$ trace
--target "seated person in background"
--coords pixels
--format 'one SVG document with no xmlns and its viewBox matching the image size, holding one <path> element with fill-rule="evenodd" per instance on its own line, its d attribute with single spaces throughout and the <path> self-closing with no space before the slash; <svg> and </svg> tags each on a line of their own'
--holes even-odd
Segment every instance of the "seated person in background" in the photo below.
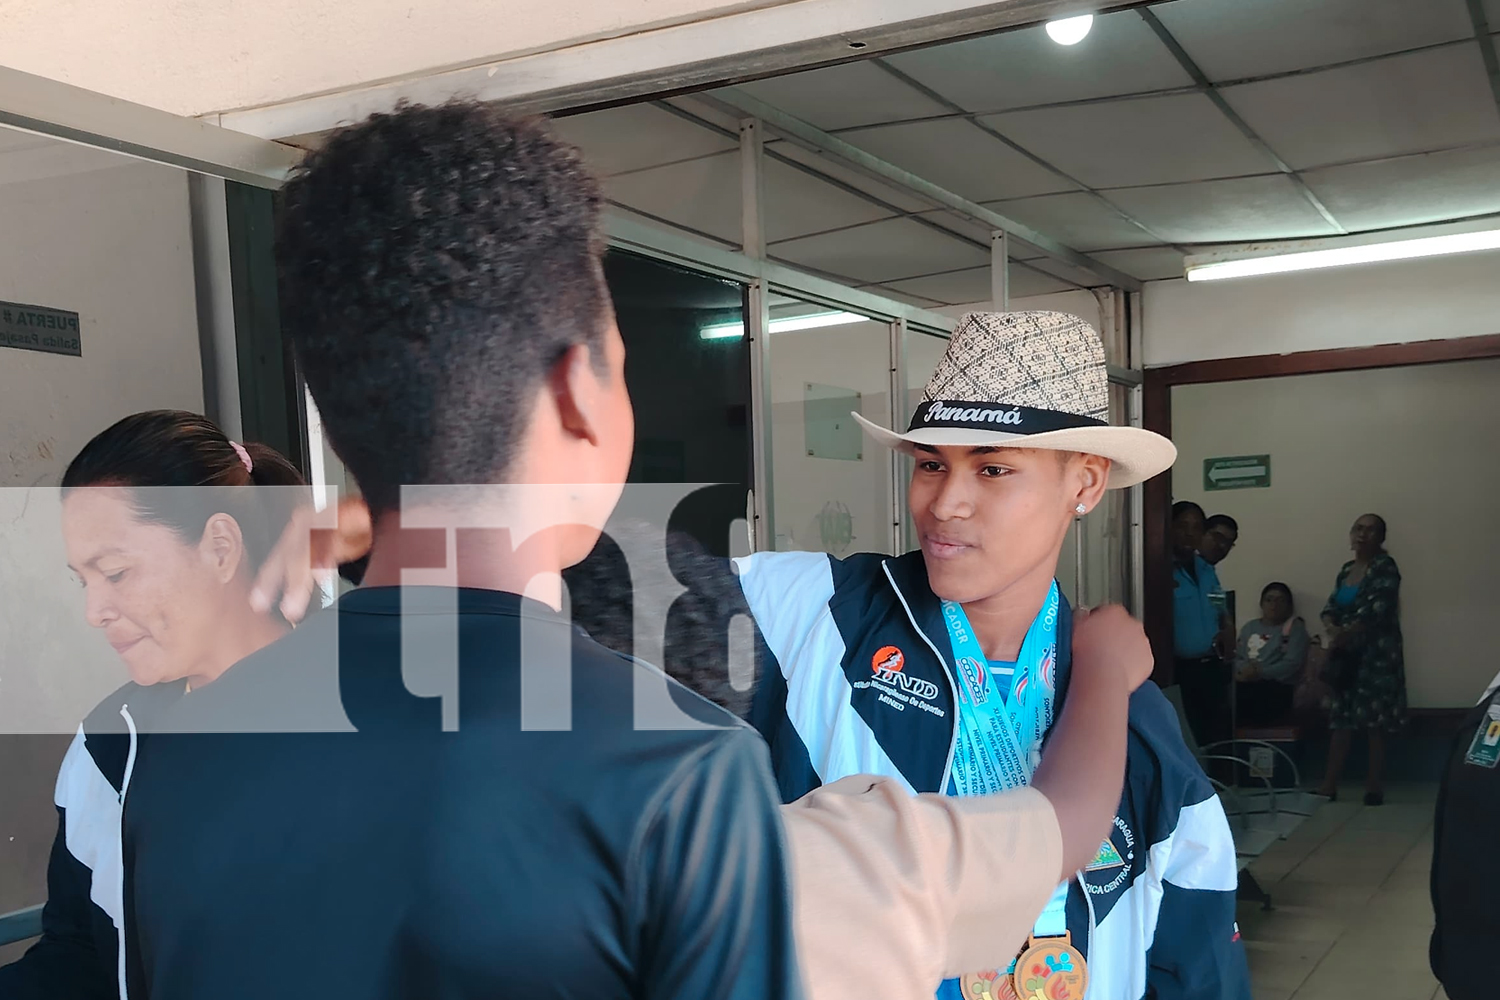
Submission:
<svg viewBox="0 0 1500 1000">
<path fill-rule="evenodd" d="M 1285 583 L 1273 582 L 1264 587 L 1261 598 L 1262 616 L 1247 623 L 1240 632 L 1237 648 L 1236 667 L 1238 718 L 1241 723 L 1253 725 L 1268 725 L 1280 722 L 1291 712 L 1295 687 L 1305 666 L 1309 645 L 1309 636 L 1303 619 L 1295 616 L 1293 598 L 1289 587 Z"/>
</svg>

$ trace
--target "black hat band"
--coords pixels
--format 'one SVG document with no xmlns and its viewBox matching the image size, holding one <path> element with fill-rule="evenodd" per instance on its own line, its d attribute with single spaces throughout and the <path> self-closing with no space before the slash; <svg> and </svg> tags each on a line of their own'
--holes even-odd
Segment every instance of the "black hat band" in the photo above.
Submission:
<svg viewBox="0 0 1500 1000">
<path fill-rule="evenodd" d="M 914 415 L 908 433 L 928 428 L 948 428 L 997 431 L 1009 434 L 1028 435 L 1071 429 L 1108 426 L 1107 422 L 1091 417 L 1059 411 L 987 402 L 934 400 L 922 402 Z"/>
</svg>

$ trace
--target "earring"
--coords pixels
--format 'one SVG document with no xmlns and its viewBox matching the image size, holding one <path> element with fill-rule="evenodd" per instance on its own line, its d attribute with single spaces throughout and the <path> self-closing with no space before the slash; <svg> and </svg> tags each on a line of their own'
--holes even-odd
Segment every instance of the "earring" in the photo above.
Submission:
<svg viewBox="0 0 1500 1000">
<path fill-rule="evenodd" d="M 1088 512 L 1087 506 L 1083 503 L 1079 503 L 1075 509 L 1077 514 L 1081 516 Z"/>
</svg>

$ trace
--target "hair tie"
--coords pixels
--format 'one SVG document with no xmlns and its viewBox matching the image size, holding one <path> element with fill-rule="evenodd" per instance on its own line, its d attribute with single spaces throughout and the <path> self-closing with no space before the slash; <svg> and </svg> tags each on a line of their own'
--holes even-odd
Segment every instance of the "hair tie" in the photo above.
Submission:
<svg viewBox="0 0 1500 1000">
<path fill-rule="evenodd" d="M 230 440 L 230 445 L 236 453 L 247 474 L 253 474 L 253 461 L 247 450 L 240 444 Z"/>
</svg>

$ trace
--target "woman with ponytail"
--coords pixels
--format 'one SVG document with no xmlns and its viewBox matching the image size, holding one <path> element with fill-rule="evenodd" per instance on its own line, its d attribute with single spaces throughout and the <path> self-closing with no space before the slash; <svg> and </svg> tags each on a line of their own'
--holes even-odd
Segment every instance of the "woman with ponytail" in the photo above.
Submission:
<svg viewBox="0 0 1500 1000">
<path fill-rule="evenodd" d="M 62 528 L 69 567 L 82 585 L 84 619 L 100 630 L 128 669 L 131 682 L 103 702 L 82 724 L 61 766 L 55 797 L 61 820 L 50 858 L 42 938 L 18 961 L 0 969 L 0 995 L 10 1000 L 60 997 L 107 1000 L 124 995 L 121 955 L 124 931 L 120 828 L 125 794 L 136 755 L 138 723 L 196 688 L 215 682 L 234 663 L 282 637 L 291 627 L 279 612 L 256 612 L 249 599 L 258 573 L 293 518 L 301 521 L 312 500 L 301 476 L 288 460 L 267 446 L 233 442 L 205 416 L 165 410 L 140 413 L 123 419 L 91 440 L 69 465 L 62 479 Z"/>
</svg>

